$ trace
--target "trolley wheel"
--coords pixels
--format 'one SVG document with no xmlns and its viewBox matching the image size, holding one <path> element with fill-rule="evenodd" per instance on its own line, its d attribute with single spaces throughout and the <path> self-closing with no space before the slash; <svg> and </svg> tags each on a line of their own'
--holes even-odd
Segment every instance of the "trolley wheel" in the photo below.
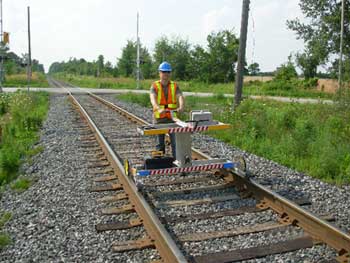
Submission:
<svg viewBox="0 0 350 263">
<path fill-rule="evenodd" d="M 237 165 L 236 168 L 246 173 L 247 171 L 247 167 L 245 159 L 243 156 L 237 156 L 233 158 L 233 162 Z"/>
</svg>

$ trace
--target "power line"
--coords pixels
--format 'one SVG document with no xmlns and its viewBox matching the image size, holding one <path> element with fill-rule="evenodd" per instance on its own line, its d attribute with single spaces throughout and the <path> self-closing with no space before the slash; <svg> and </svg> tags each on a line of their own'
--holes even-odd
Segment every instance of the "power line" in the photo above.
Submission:
<svg viewBox="0 0 350 263">
<path fill-rule="evenodd" d="M 252 50 L 251 59 L 251 63 L 252 65 L 255 61 L 256 63 L 255 58 L 255 48 L 256 44 L 255 27 L 255 22 L 253 9 L 251 5 L 250 6 L 250 10 L 249 10 L 251 14 L 250 19 L 251 17 L 252 27 L 252 35 L 251 33 L 252 39 L 251 37 L 252 45 Z"/>
</svg>

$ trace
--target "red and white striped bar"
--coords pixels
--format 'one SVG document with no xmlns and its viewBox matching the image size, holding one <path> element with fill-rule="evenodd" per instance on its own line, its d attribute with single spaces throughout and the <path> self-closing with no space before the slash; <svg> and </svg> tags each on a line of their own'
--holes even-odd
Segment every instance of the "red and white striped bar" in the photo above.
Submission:
<svg viewBox="0 0 350 263">
<path fill-rule="evenodd" d="M 207 131 L 209 127 L 207 126 L 200 126 L 198 127 L 183 127 L 169 128 L 169 133 L 179 133 L 196 132 Z"/>
<path fill-rule="evenodd" d="M 234 163 L 230 162 L 225 162 L 227 163 L 218 163 L 202 165 L 187 167 L 178 167 L 161 169 L 147 170 L 141 170 L 137 172 L 137 175 L 141 176 L 158 175 L 167 175 L 186 172 L 204 171 L 218 169 L 230 169 L 234 167 Z"/>
</svg>

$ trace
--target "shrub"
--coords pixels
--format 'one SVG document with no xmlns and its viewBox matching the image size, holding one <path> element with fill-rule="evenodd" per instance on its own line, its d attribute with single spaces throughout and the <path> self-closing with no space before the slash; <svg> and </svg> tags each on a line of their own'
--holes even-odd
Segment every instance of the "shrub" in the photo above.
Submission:
<svg viewBox="0 0 350 263">
<path fill-rule="evenodd" d="M 7 93 L 0 93 L 0 116 L 6 113 L 7 112 L 8 112 L 9 105 L 9 101 L 10 95 Z"/>
<path fill-rule="evenodd" d="M 291 80 L 298 77 L 296 76 L 298 76 L 295 68 L 293 64 L 294 63 L 289 62 L 285 64 L 283 64 L 277 69 L 276 74 L 274 79 L 276 80 L 280 80 L 287 81 Z"/>
<path fill-rule="evenodd" d="M 299 80 L 300 86 L 301 87 L 305 89 L 309 89 L 316 88 L 318 84 L 318 78 L 308 78 L 310 79 Z"/>
<path fill-rule="evenodd" d="M 219 101 L 225 100 L 226 99 L 225 95 L 221 92 L 216 93 L 214 94 L 214 98 Z"/>
</svg>

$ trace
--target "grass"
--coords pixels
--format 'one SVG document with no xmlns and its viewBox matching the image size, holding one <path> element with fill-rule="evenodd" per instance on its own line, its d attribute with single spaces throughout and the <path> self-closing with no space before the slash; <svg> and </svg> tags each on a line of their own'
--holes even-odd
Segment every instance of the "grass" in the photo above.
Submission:
<svg viewBox="0 0 350 263">
<path fill-rule="evenodd" d="M 312 87 L 306 87 L 303 81 L 294 80 L 293 82 L 270 81 L 265 83 L 258 81 L 251 82 L 244 85 L 243 94 L 245 96 L 253 95 L 276 96 L 311 98 L 332 99 L 334 95 L 327 93 L 318 91 Z M 90 76 L 84 76 L 68 75 L 60 73 L 54 75 L 55 78 L 65 81 L 77 86 L 89 88 L 100 88 L 123 89 L 136 89 L 136 80 L 129 78 L 98 78 Z M 194 81 L 178 81 L 179 85 L 182 91 L 195 92 L 202 92 L 228 94 L 234 94 L 234 83 L 223 83 L 213 84 Z M 141 89 L 145 90 L 149 90 L 154 80 L 143 80 L 141 83 Z"/>
<path fill-rule="evenodd" d="M 7 75 L 4 82 L 3 86 L 6 87 L 26 87 L 27 85 L 27 75 L 25 74 L 15 74 L 13 75 Z M 33 72 L 31 81 L 30 86 L 33 87 L 49 87 L 46 77 L 43 73 Z"/>
<path fill-rule="evenodd" d="M 136 80 L 129 78 L 100 78 L 89 76 L 80 76 L 74 75 L 68 74 L 70 75 L 58 73 L 53 76 L 53 77 L 72 84 L 76 86 L 88 88 L 97 88 L 120 89 L 136 89 L 137 85 Z M 144 80 L 141 84 L 141 89 L 150 89 L 152 82 L 152 80 Z"/>
<path fill-rule="evenodd" d="M 350 118 L 350 112 L 339 112 L 334 105 L 287 104 L 269 101 L 261 102 L 246 99 L 234 114 L 226 110 L 223 115 L 217 117 L 222 120 L 231 124 L 232 128 L 226 131 L 218 132 L 214 133 L 215 136 L 237 147 L 275 161 L 284 165 L 306 173 L 310 175 L 331 183 L 341 184 L 350 182 L 350 126 L 347 120 Z"/>
<path fill-rule="evenodd" d="M 0 250 L 2 249 L 11 243 L 11 240 L 8 234 L 0 232 Z"/>
<path fill-rule="evenodd" d="M 11 243 L 11 240 L 7 233 L 0 232 L 0 250 Z M 7 222 L 11 219 L 12 215 L 12 214 L 8 212 L 4 212 L 0 217 L 0 231 L 3 228 L 6 223 Z"/>
<path fill-rule="evenodd" d="M 305 98 L 328 99 L 333 99 L 335 95 L 329 93 L 321 92 L 313 88 L 306 88 L 295 86 L 285 86 L 281 85 L 279 88 L 276 84 L 272 82 L 260 83 L 262 82 L 254 82 L 245 86 L 243 93 L 244 96 L 254 95 L 267 96 L 279 96 L 284 97 Z"/>
<path fill-rule="evenodd" d="M 11 185 L 11 189 L 19 193 L 20 193 L 28 189 L 32 184 L 32 180 L 31 180 L 28 178 L 18 178 L 18 179 L 14 181 Z"/>
<path fill-rule="evenodd" d="M 117 96 L 115 97 L 121 100 L 129 102 L 138 104 L 144 107 L 148 107 L 149 108 L 151 107 L 150 98 L 149 94 L 136 94 L 129 92 L 128 93 L 115 95 Z"/>
<path fill-rule="evenodd" d="M 30 158 L 40 153 L 44 150 L 44 147 L 42 146 L 38 146 L 34 147 L 28 150 L 27 153 L 27 157 Z"/>
<path fill-rule="evenodd" d="M 255 154 L 261 156 L 328 182 L 339 184 L 350 183 L 350 126 L 349 122 L 350 116 L 350 109 L 339 105 L 284 103 L 265 100 L 266 101 L 244 100 L 234 113 L 230 111 L 232 99 L 226 98 L 220 93 L 212 97 L 202 98 L 192 96 L 186 97 L 186 112 L 195 109 L 206 109 L 212 111 L 215 119 L 231 124 L 231 128 L 224 131 L 211 132 L 210 135 L 218 138 L 234 146 Z M 146 105 L 147 99 L 144 95 L 138 99 L 136 93 L 128 96 L 118 96 L 118 98 L 133 102 L 140 100 L 142 105 Z"/>
<path fill-rule="evenodd" d="M 6 98 L 7 102 L 5 104 L 6 111 L 1 117 L 1 132 L 2 130 L 0 148 L 0 185 L 2 185 L 10 182 L 16 178 L 20 164 L 28 157 L 30 158 L 34 154 L 41 149 L 32 148 L 38 139 L 38 132 L 44 119 L 45 119 L 48 108 L 48 101 L 49 97 L 48 93 L 40 92 L 31 93 L 27 94 L 26 92 L 17 92 L 10 95 L 10 97 Z"/>
<path fill-rule="evenodd" d="M 11 213 L 7 212 L 3 213 L 0 217 L 0 229 L 2 229 L 6 223 L 7 222 L 11 219 L 12 215 Z"/>
</svg>

